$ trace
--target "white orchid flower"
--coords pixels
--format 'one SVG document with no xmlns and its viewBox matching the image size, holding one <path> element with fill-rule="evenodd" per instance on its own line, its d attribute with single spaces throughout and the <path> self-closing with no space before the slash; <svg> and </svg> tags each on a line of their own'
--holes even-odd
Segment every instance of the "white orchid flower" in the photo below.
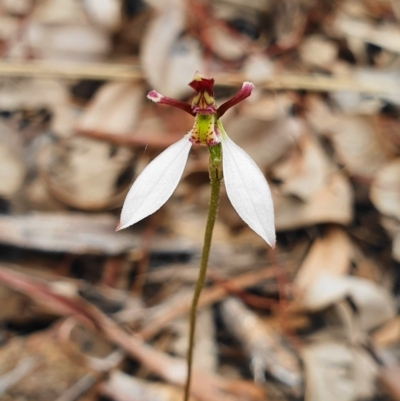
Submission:
<svg viewBox="0 0 400 401">
<path fill-rule="evenodd" d="M 145 168 L 133 184 L 128 193 L 123 206 L 120 221 L 117 230 L 121 230 L 138 222 L 156 211 L 170 198 L 177 186 L 182 175 L 192 145 L 214 146 L 221 143 L 222 149 L 222 155 L 223 177 L 228 197 L 239 215 L 247 224 L 271 246 L 275 246 L 275 235 L 273 203 L 270 190 L 264 176 L 255 163 L 248 154 L 231 140 L 223 129 L 220 118 L 228 109 L 250 96 L 254 85 L 248 82 L 244 83 L 239 91 L 228 101 L 216 108 L 213 89 L 214 79 L 206 79 L 197 72 L 193 80 L 189 85 L 197 92 L 191 104 L 166 97 L 153 90 L 146 96 L 151 100 L 157 103 L 168 105 L 182 109 L 195 117 L 194 125 L 191 131 L 177 142 L 166 149 Z"/>
</svg>

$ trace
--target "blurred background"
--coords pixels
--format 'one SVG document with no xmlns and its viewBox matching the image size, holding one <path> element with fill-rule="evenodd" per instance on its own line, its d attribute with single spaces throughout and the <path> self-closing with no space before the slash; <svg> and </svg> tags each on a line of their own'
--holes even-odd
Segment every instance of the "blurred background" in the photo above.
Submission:
<svg viewBox="0 0 400 401">
<path fill-rule="evenodd" d="M 389 0 L 0 0 L 0 400 L 43 401 L 158 401 L 182 399 L 188 331 L 187 317 L 198 269 L 209 196 L 207 149 L 193 146 L 183 178 L 172 198 L 156 213 L 128 230 L 114 233 L 122 204 L 133 179 L 154 157 L 192 128 L 193 117 L 178 110 L 149 102 L 145 95 L 151 90 L 189 102 L 194 94 L 188 84 L 196 71 L 215 79 L 218 105 L 234 94 L 245 80 L 256 84 L 252 96 L 225 114 L 222 121 L 229 136 L 255 160 L 270 184 L 276 211 L 277 246 L 273 251 L 242 222 L 222 191 L 207 280 L 198 315 L 192 397 L 193 401 L 294 400 L 319 401 L 400 400 L 400 328 L 399 305 L 400 277 L 400 2 Z"/>
</svg>

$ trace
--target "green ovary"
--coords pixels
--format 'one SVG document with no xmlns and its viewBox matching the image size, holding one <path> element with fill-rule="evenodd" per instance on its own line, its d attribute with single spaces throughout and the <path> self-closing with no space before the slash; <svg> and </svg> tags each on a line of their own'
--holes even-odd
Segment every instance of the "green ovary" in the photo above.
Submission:
<svg viewBox="0 0 400 401">
<path fill-rule="evenodd" d="M 220 140 L 218 133 L 215 126 L 216 118 L 215 114 L 202 115 L 204 114 L 196 114 L 194 125 L 190 133 L 190 141 L 196 144 L 206 146 L 212 146 L 218 144 Z"/>
</svg>

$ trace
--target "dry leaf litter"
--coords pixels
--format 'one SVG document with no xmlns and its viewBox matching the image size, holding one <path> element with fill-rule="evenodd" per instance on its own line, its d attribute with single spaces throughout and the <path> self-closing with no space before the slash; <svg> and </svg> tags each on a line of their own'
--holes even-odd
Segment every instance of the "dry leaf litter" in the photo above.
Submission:
<svg viewBox="0 0 400 401">
<path fill-rule="evenodd" d="M 144 96 L 151 88 L 171 97 L 189 100 L 192 93 L 187 84 L 197 70 L 216 79 L 216 97 L 222 103 L 246 80 L 257 85 L 252 97 L 224 117 L 228 134 L 255 159 L 270 183 L 275 205 L 278 237 L 276 250 L 268 250 L 262 240 L 244 225 L 223 193 L 214 236 L 207 285 L 200 300 L 192 392 L 193 401 L 292 400 L 319 401 L 400 400 L 400 303 L 400 6 L 396 0 L 270 0 L 0 0 L 0 400 L 27 401 L 175 401 L 183 396 L 188 328 L 187 317 L 198 266 L 208 199 L 207 153 L 193 147 L 184 178 L 171 199 L 160 211 L 128 230 L 114 234 L 120 208 L 132 181 L 149 161 L 191 128 L 191 118 L 167 107 L 154 107 Z"/>
</svg>

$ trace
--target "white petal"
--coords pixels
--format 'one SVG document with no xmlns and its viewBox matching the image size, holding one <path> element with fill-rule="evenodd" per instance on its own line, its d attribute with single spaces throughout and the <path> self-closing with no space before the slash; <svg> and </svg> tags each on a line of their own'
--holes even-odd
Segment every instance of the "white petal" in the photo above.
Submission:
<svg viewBox="0 0 400 401">
<path fill-rule="evenodd" d="M 145 168 L 133 184 L 128 193 L 123 206 L 119 225 L 117 230 L 125 228 L 143 219 L 156 211 L 169 199 L 176 188 L 182 175 L 188 156 L 192 144 L 189 140 L 187 135 L 180 140 L 166 149 Z"/>
<path fill-rule="evenodd" d="M 223 172 L 226 190 L 229 199 L 239 215 L 247 224 L 271 246 L 275 247 L 275 233 L 273 203 L 269 187 L 264 176 L 255 163 L 244 150 L 239 147 L 228 137 L 224 135 L 221 142 L 223 154 Z"/>
</svg>

